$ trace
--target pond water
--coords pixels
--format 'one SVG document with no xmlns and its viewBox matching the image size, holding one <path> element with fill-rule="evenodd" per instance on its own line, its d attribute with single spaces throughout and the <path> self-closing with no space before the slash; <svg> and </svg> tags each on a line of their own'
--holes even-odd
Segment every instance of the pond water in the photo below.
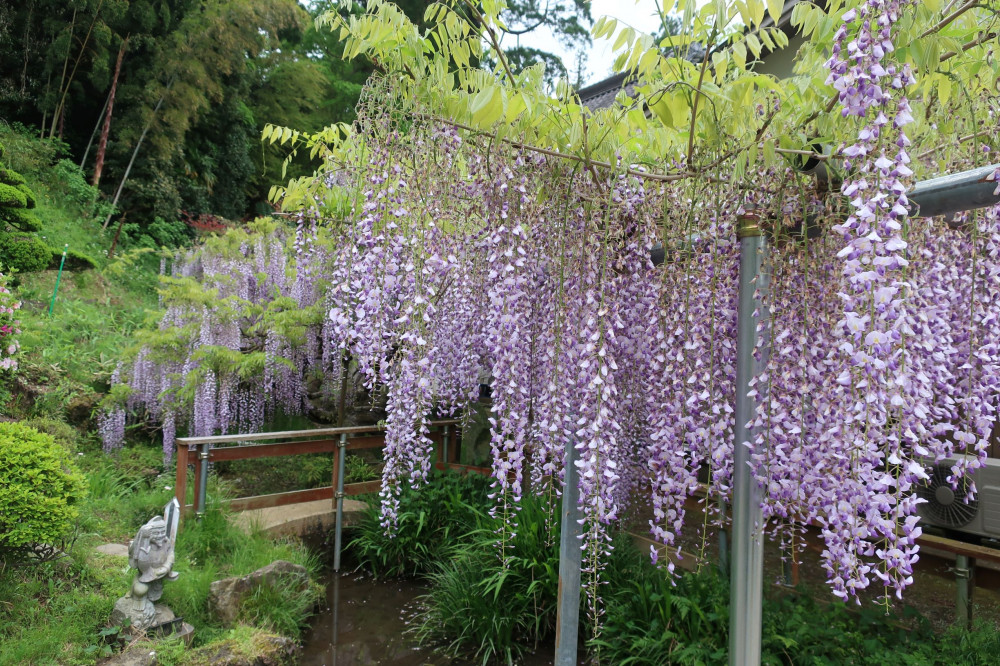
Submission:
<svg viewBox="0 0 1000 666">
<path fill-rule="evenodd" d="M 415 666 L 454 666 L 473 662 L 449 659 L 417 645 L 415 639 L 407 633 L 417 597 L 425 592 L 426 588 L 411 581 L 377 580 L 365 574 L 349 571 L 340 575 L 329 573 L 326 579 L 327 592 L 326 607 L 315 617 L 304 639 L 304 647 L 300 662 L 301 666 L 344 666 L 367 665 Z M 543 646 L 538 655 L 528 655 L 522 663 L 526 666 L 551 666 L 554 645 Z"/>
</svg>

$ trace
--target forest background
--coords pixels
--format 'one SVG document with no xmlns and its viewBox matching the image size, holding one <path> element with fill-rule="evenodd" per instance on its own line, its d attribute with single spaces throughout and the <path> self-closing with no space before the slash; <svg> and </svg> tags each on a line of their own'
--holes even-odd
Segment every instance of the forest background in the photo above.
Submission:
<svg viewBox="0 0 1000 666">
<path fill-rule="evenodd" d="M 351 123 L 363 84 L 375 68 L 369 60 L 343 60 L 343 46 L 332 31 L 316 29 L 313 18 L 333 8 L 345 14 L 364 12 L 362 5 L 321 0 L 299 3 L 294 0 L 31 0 L 0 4 L 0 119 L 16 129 L 61 142 L 67 169 L 79 164 L 87 181 L 99 188 L 105 207 L 99 215 L 113 232 L 121 222 L 122 240 L 154 247 L 184 245 L 192 236 L 192 227 L 217 225 L 221 220 L 245 220 L 271 211 L 267 198 L 268 187 L 313 170 L 303 158 L 284 165 L 281 148 L 260 143 L 261 131 L 268 123 L 312 132 L 338 122 Z M 510 4 L 510 29 L 521 32 L 545 25 L 566 49 L 589 44 L 590 5 L 580 0 L 541 5 L 531 0 Z M 556 54 L 518 45 L 507 56 L 520 66 L 544 61 L 552 77 L 570 74 Z M 430 1 L 402 0 L 398 4 L 407 16 L 419 24 Z"/>
</svg>

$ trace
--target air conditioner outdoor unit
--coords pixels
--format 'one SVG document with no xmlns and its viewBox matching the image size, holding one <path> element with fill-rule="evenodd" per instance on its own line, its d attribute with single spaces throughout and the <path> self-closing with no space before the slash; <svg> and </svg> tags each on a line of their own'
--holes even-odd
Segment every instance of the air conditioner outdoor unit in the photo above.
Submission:
<svg viewBox="0 0 1000 666">
<path fill-rule="evenodd" d="M 927 501 L 919 505 L 918 512 L 924 525 L 939 527 L 981 537 L 1000 538 L 1000 459 L 986 459 L 984 466 L 971 472 L 970 477 L 960 480 L 956 491 L 948 481 L 955 458 L 929 464 L 928 474 L 930 478 L 917 490 L 918 496 Z M 975 498 L 967 503 L 963 501 L 971 481 L 975 482 L 977 492 Z"/>
</svg>

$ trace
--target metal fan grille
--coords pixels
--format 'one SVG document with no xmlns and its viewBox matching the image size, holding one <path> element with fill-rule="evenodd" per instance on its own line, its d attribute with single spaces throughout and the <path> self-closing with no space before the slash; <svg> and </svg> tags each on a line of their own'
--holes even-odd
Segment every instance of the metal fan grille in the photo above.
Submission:
<svg viewBox="0 0 1000 666">
<path fill-rule="evenodd" d="M 928 501 L 920 507 L 925 516 L 947 527 L 958 528 L 967 525 L 978 513 L 978 500 L 974 499 L 966 503 L 964 499 L 971 483 L 971 477 L 965 476 L 957 482 L 957 487 L 953 489 L 947 478 L 951 473 L 951 463 L 940 463 L 935 465 L 930 472 L 928 481 L 918 489 L 918 496 Z"/>
</svg>

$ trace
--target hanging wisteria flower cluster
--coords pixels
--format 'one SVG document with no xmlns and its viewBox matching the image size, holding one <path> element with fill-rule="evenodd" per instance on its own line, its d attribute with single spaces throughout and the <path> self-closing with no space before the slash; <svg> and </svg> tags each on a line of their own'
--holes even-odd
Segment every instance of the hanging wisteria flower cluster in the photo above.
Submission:
<svg viewBox="0 0 1000 666">
<path fill-rule="evenodd" d="M 384 383 L 389 392 L 382 509 L 385 528 L 392 529 L 397 518 L 399 488 L 423 480 L 431 462 L 427 423 L 430 413 L 467 407 L 484 379 L 492 386 L 491 433 L 497 512 L 507 527 L 498 536 L 501 557 L 506 556 L 523 494 L 561 487 L 567 447 L 575 447 L 585 534 L 585 566 L 595 590 L 609 543 L 608 528 L 639 494 L 653 493 L 655 536 L 671 543 L 683 517 L 683 502 L 695 489 L 701 464 L 712 467 L 712 491 L 725 492 L 730 466 L 724 443 L 732 432 L 734 326 L 735 296 L 727 287 L 735 272 L 735 241 L 701 242 L 677 261 L 683 269 L 665 273 L 653 267 L 649 253 L 663 224 L 661 209 L 674 195 L 626 174 L 573 171 L 543 155 L 490 145 L 484 138 L 459 136 L 454 128 L 431 122 L 412 127 L 406 137 L 380 112 L 360 119 L 369 141 L 365 164 L 356 165 L 362 203 L 348 224 L 351 252 L 330 291 L 333 335 L 368 376 L 371 388 Z M 724 228 L 735 210 L 699 211 Z"/>
<path fill-rule="evenodd" d="M 20 301 L 16 300 L 7 285 L 9 280 L 4 274 L 0 272 L 0 371 L 4 370 L 11 371 L 16 370 L 18 365 L 17 356 L 20 350 L 20 344 L 17 337 L 21 332 L 20 327 L 20 322 L 16 317 L 21 305 Z"/>
</svg>

